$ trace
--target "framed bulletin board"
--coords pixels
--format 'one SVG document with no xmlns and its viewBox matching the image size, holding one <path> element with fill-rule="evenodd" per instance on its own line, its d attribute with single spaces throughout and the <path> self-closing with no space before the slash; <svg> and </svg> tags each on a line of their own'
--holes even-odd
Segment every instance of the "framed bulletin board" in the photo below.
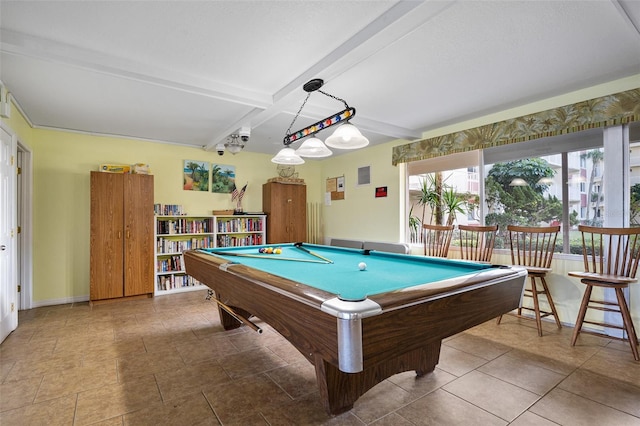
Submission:
<svg viewBox="0 0 640 426">
<path fill-rule="evenodd" d="M 343 200 L 345 195 L 345 180 L 344 176 L 329 178 L 326 181 L 326 191 L 327 195 L 330 195 L 330 200 Z"/>
</svg>

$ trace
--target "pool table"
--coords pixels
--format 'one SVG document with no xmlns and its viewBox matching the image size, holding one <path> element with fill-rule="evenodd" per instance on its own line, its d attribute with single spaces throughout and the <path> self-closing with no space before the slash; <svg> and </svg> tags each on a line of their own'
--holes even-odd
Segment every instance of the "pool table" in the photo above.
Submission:
<svg viewBox="0 0 640 426">
<path fill-rule="evenodd" d="M 250 319 L 255 316 L 271 326 L 289 341 L 315 366 L 318 385 L 325 409 L 333 415 L 349 410 L 360 396 L 376 384 L 397 373 L 413 370 L 420 376 L 432 371 L 438 363 L 442 339 L 450 336 L 517 308 L 521 301 L 527 274 L 525 269 L 514 266 L 502 266 L 444 259 L 301 243 L 194 250 L 184 253 L 186 272 L 208 286 L 215 293 L 224 329 L 231 329 L 246 324 L 260 330 Z M 281 249 L 279 254 L 266 252 L 277 248 Z"/>
</svg>

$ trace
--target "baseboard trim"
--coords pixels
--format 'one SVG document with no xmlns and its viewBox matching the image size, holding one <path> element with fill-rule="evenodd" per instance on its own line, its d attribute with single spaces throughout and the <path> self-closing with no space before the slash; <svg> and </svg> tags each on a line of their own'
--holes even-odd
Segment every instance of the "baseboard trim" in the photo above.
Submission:
<svg viewBox="0 0 640 426">
<path fill-rule="evenodd" d="M 64 298 L 35 301 L 32 302 L 32 308 L 35 308 L 49 306 L 69 304 L 75 303 L 88 302 L 89 300 L 89 294 L 84 296 L 79 296 Z"/>
</svg>

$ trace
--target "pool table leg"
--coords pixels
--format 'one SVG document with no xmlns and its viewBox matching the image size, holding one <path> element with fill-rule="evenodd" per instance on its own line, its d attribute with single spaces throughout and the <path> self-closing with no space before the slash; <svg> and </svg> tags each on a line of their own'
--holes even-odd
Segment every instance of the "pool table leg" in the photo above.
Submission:
<svg viewBox="0 0 640 426">
<path fill-rule="evenodd" d="M 427 344 L 381 363 L 365 369 L 358 373 L 344 373 L 336 366 L 328 362 L 316 354 L 315 361 L 316 375 L 323 405 L 328 413 L 336 415 L 350 410 L 357 399 L 375 385 L 395 374 L 407 371 L 415 370 L 418 378 L 434 370 L 439 360 L 441 341 Z"/>
</svg>

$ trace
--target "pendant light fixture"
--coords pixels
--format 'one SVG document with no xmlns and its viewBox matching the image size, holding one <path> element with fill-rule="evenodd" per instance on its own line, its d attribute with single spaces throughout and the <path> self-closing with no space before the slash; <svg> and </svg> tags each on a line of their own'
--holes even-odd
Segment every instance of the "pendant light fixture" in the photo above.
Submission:
<svg viewBox="0 0 640 426">
<path fill-rule="evenodd" d="M 355 108 L 350 107 L 344 100 L 320 90 L 324 83 L 323 79 L 312 79 L 302 87 L 308 94 L 290 125 L 283 140 L 284 147 L 271 161 L 278 164 L 303 164 L 305 160 L 301 157 L 322 158 L 330 156 L 333 152 L 325 145 L 340 149 L 358 149 L 366 146 L 370 143 L 350 121 L 355 115 Z M 315 91 L 344 103 L 345 109 L 333 115 L 295 132 L 291 132 L 292 127 L 300 114 L 311 94 Z M 315 136 L 318 132 L 337 124 L 341 124 L 326 141 L 326 145 Z M 309 136 L 311 137 L 304 141 L 297 150 L 293 150 L 289 145 Z"/>
</svg>

